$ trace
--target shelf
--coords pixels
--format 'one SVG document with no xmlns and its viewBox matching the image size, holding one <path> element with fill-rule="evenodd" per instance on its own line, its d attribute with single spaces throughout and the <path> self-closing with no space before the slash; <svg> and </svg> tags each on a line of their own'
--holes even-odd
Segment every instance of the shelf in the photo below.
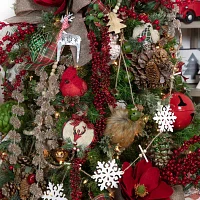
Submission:
<svg viewBox="0 0 200 200">
<path fill-rule="evenodd" d="M 190 95 L 193 97 L 200 97 L 200 89 L 192 88 L 190 92 Z"/>
<path fill-rule="evenodd" d="M 181 28 L 183 29 L 196 28 L 200 28 L 200 19 L 199 21 L 195 21 L 189 24 L 184 24 L 186 23 L 181 22 Z"/>
</svg>

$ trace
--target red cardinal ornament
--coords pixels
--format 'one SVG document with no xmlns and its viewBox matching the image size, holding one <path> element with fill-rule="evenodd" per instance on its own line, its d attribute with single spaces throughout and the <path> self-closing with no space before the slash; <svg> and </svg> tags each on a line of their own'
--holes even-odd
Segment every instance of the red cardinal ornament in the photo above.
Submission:
<svg viewBox="0 0 200 200">
<path fill-rule="evenodd" d="M 79 96 L 83 96 L 87 90 L 87 85 L 85 81 L 79 77 L 78 77 L 76 68 L 72 67 L 68 67 L 64 72 L 61 78 L 60 86 L 60 90 L 61 90 L 63 96 L 68 96 L 72 97 Z"/>
</svg>

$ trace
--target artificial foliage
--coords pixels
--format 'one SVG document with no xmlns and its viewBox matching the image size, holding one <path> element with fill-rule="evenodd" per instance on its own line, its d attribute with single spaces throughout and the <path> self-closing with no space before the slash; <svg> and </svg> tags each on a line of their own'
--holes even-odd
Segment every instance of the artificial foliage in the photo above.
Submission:
<svg viewBox="0 0 200 200">
<path fill-rule="evenodd" d="M 192 188 L 199 191 L 200 185 L 200 131 L 200 107 L 189 100 L 189 88 L 186 82 L 187 78 L 182 75 L 182 68 L 184 64 L 178 54 L 182 39 L 179 21 L 176 18 L 176 9 L 171 1 L 143 0 L 138 1 L 130 0 L 73 0 L 68 1 L 62 0 L 51 1 L 35 0 L 30 0 L 30 5 L 38 11 L 32 13 L 41 19 L 39 23 L 32 24 L 29 17 L 24 21 L 9 23 L 0 22 L 0 30 L 11 28 L 9 34 L 5 35 L 0 42 L 0 62 L 5 72 L 2 85 L 4 101 L 0 106 L 0 199 L 26 200 L 47 199 L 91 200 L 104 199 L 116 200 L 141 199 L 168 199 L 175 200 L 177 196 L 182 200 L 185 192 Z M 175 123 L 183 120 L 187 120 L 187 126 L 174 126 Z M 172 103 L 173 95 L 176 95 L 176 101 Z M 37 12 L 42 9 L 41 4 L 46 11 Z M 10 77 L 11 71 L 15 72 L 14 76 Z M 174 37 L 177 31 L 179 37 Z M 19 6 L 16 0 L 16 8 Z"/>
</svg>

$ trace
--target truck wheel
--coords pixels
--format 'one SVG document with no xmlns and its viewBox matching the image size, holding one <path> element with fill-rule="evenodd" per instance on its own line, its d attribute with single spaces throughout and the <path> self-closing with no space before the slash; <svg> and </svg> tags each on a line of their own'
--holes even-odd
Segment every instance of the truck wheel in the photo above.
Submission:
<svg viewBox="0 0 200 200">
<path fill-rule="evenodd" d="M 188 23 L 192 23 L 194 21 L 195 17 L 195 15 L 193 11 L 188 11 L 186 15 L 185 22 Z"/>
</svg>

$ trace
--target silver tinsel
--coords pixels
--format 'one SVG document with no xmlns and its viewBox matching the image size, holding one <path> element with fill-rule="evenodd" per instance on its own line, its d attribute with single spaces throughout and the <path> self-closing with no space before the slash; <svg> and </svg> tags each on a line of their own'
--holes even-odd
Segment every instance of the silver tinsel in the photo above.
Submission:
<svg viewBox="0 0 200 200">
<path fill-rule="evenodd" d="M 17 156 L 19 156 L 21 153 L 21 149 L 17 144 L 11 143 L 8 147 L 8 151 L 12 153 Z"/>
<path fill-rule="evenodd" d="M 51 105 L 47 111 L 46 110 L 47 115 L 54 115 L 55 111 L 54 107 L 52 106 Z"/>
<path fill-rule="evenodd" d="M 37 114 L 34 121 L 35 124 L 41 126 L 43 123 L 43 117 L 39 114 Z"/>
<path fill-rule="evenodd" d="M 8 133 L 9 139 L 14 140 L 15 140 L 15 142 L 19 143 L 21 141 L 21 137 L 19 133 L 18 133 L 14 130 L 10 130 Z"/>
<path fill-rule="evenodd" d="M 13 105 L 12 108 L 12 113 L 17 115 L 20 116 L 24 115 L 25 111 L 24 113 L 24 108 L 18 105 Z"/>
<path fill-rule="evenodd" d="M 40 199 L 43 194 L 42 189 L 39 187 L 38 186 L 36 183 L 32 184 L 30 187 L 30 191 L 33 195 L 34 197 L 39 199 L 39 197 Z"/>
<path fill-rule="evenodd" d="M 35 155 L 32 161 L 32 164 L 36 166 L 38 166 L 39 165 L 41 161 L 40 157 L 36 155 L 36 157 Z"/>
<path fill-rule="evenodd" d="M 41 92 L 45 90 L 44 89 L 48 86 L 47 85 L 46 83 L 41 84 L 41 83 L 42 82 L 38 83 L 35 89 L 36 92 L 39 93 L 43 93 Z"/>
<path fill-rule="evenodd" d="M 47 146 L 51 149 L 56 149 L 58 146 L 58 144 L 56 140 L 48 140 L 47 142 Z"/>
<path fill-rule="evenodd" d="M 10 123 L 13 125 L 14 129 L 19 129 L 21 125 L 21 123 L 17 116 L 12 116 L 10 119 Z"/>
<path fill-rule="evenodd" d="M 12 98 L 16 99 L 19 103 L 21 103 L 25 100 L 24 99 L 23 93 L 22 95 L 19 91 L 15 90 L 12 92 Z"/>
<path fill-rule="evenodd" d="M 58 74 L 61 75 L 62 75 L 65 70 L 65 66 L 63 65 L 59 65 L 58 68 Z"/>
<path fill-rule="evenodd" d="M 44 122 L 47 128 L 52 128 L 53 124 L 53 118 L 49 115 L 48 114 L 45 118 L 45 122 Z"/>
<path fill-rule="evenodd" d="M 36 100 L 36 104 L 39 106 L 41 106 L 43 102 L 43 97 L 42 96 L 38 97 L 38 99 Z"/>
<path fill-rule="evenodd" d="M 9 155 L 9 163 L 12 164 L 16 164 L 17 162 L 17 157 L 14 155 Z"/>
<path fill-rule="evenodd" d="M 52 129 L 47 129 L 45 135 L 45 139 L 50 139 L 54 138 L 56 134 L 55 133 Z"/>
<path fill-rule="evenodd" d="M 36 181 L 39 182 L 44 180 L 44 173 L 42 169 L 38 170 L 36 172 Z"/>
<path fill-rule="evenodd" d="M 44 145 L 40 142 L 42 141 L 37 140 L 39 141 L 36 141 L 35 146 L 36 150 L 38 153 L 43 152 L 44 148 Z"/>
</svg>

